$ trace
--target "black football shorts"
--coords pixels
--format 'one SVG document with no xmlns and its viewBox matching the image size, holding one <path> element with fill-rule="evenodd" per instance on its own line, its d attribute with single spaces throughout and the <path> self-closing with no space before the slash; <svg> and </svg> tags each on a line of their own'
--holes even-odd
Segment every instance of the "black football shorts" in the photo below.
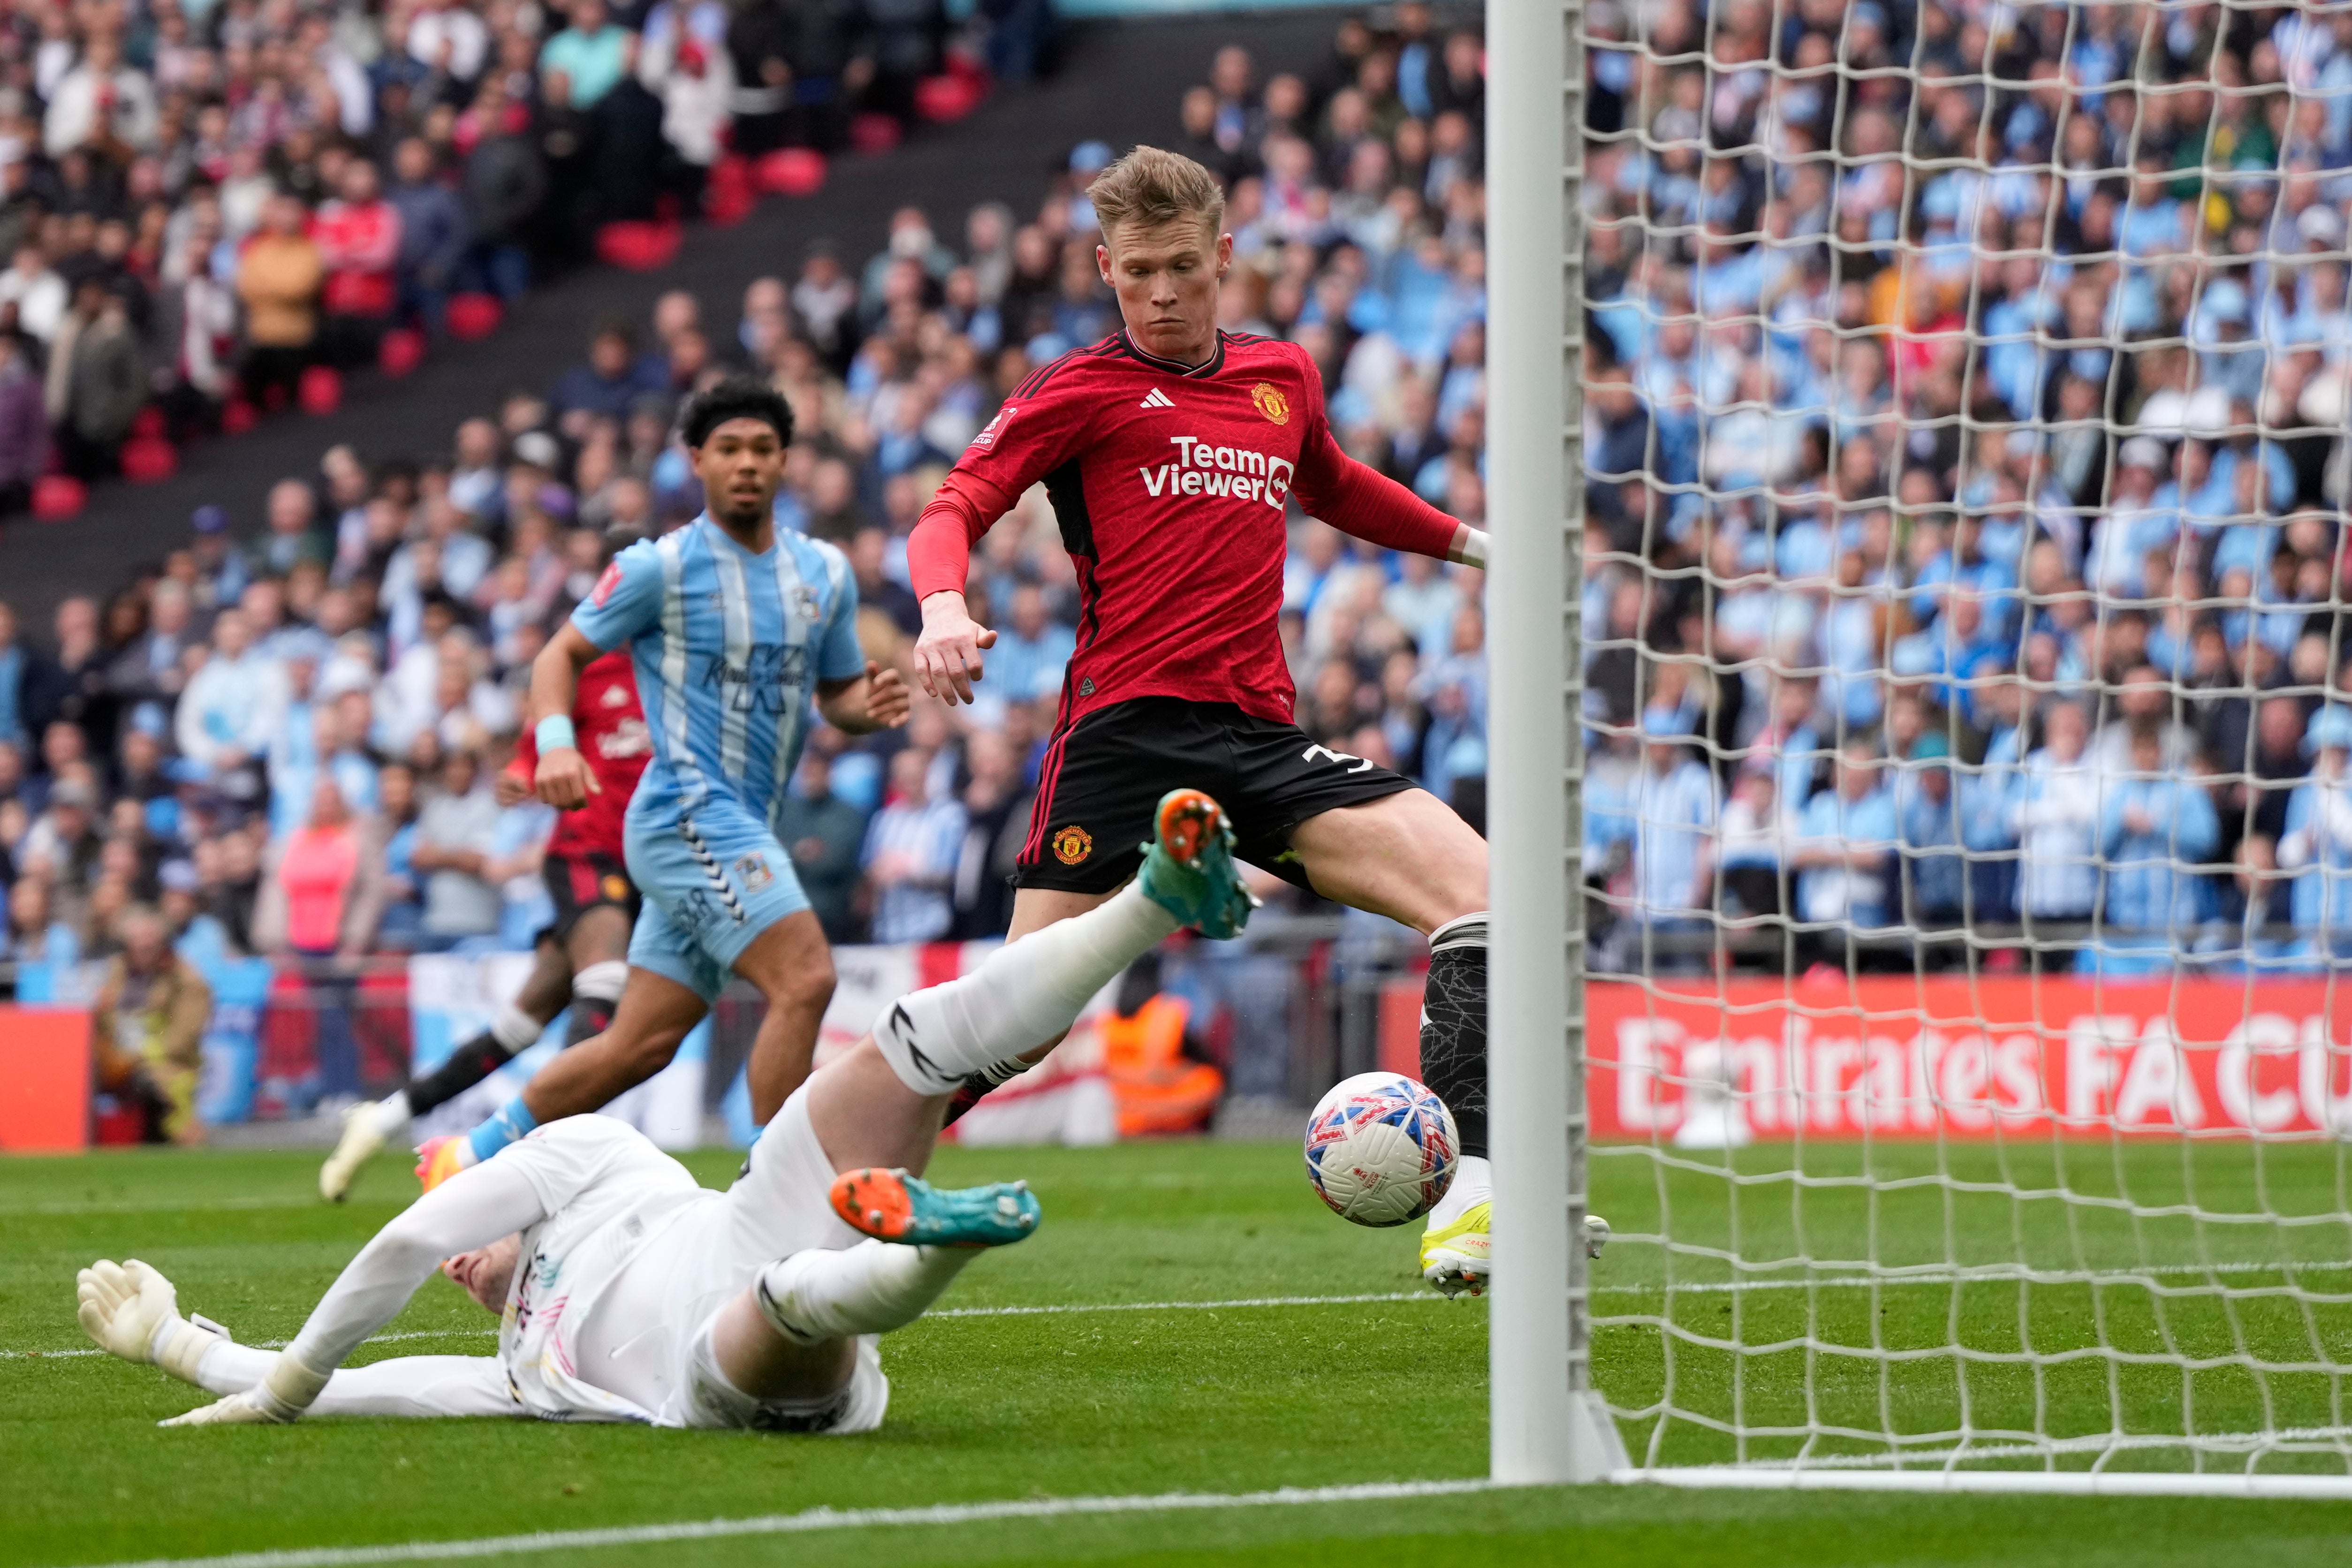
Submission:
<svg viewBox="0 0 2352 1568">
<path fill-rule="evenodd" d="M 641 904 L 638 892 L 620 861 L 602 855 L 565 856 L 551 853 L 544 858 L 542 875 L 556 911 L 555 923 L 539 934 L 538 940 L 563 943 L 581 915 L 595 907 L 609 906 L 621 909 L 634 925 Z"/>
<path fill-rule="evenodd" d="M 1016 878 L 1019 887 L 1107 894 L 1137 872 L 1160 797 L 1184 786 L 1205 790 L 1220 802 L 1234 825 L 1240 858 L 1306 888 L 1304 870 L 1288 854 L 1291 833 L 1306 819 L 1334 809 L 1364 804 L 1415 787 L 1412 780 L 1370 761 L 1319 746 L 1296 726 L 1252 716 L 1232 705 L 1154 696 L 1115 704 L 1085 716 L 1048 747 Z"/>
</svg>

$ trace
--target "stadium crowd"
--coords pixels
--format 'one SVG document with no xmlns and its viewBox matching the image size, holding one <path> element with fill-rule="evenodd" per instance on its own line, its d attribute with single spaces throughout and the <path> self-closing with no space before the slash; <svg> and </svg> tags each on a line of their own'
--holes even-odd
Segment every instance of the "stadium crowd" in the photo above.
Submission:
<svg viewBox="0 0 2352 1568">
<path fill-rule="evenodd" d="M 1594 7 L 1589 175 L 1587 628 L 1591 758 L 1585 852 L 1613 926 L 1613 963 L 1704 967 L 1720 945 L 1872 965 L 1954 962 L 1971 943 L 2011 963 L 2022 932 L 2044 966 L 2156 972 L 2182 961 L 2310 963 L 2352 951 L 2351 665 L 2344 642 L 2347 410 L 2352 410 L 2346 222 L 2352 214 L 2352 10 L 2327 6 L 1888 5 L 1661 2 Z"/>
<path fill-rule="evenodd" d="M 1966 8 L 1701 6 L 1677 0 L 1638 13 L 1594 9 L 1587 216 L 1587 857 L 1608 962 L 1669 967 L 1753 956 L 1790 933 L 1811 956 L 1878 963 L 2088 948 L 2116 973 L 2198 954 L 2295 961 L 2331 949 L 2352 905 L 2343 509 L 2351 344 L 2345 235 L 2352 197 L 2352 20 L 2342 15 L 2116 6 L 1981 16 Z M 698 505 L 667 423 L 681 394 L 730 365 L 772 375 L 801 415 L 782 519 L 844 547 L 857 570 L 868 652 L 896 659 L 917 626 L 903 539 L 940 474 L 1029 369 L 1112 328 L 1082 190 L 1111 150 L 1085 143 L 1034 212 L 898 213 L 881 252 L 860 260 L 819 245 L 714 322 L 682 293 L 598 330 L 581 366 L 464 422 L 446 453 L 409 458 L 339 450 L 277 487 L 251 543 L 206 507 L 184 549 L 108 600 L 66 603 L 46 650 L 0 624 L 0 810 L 13 957 L 110 951 L 125 907 L 157 898 L 173 927 L 233 950 L 365 952 L 522 942 L 542 916 L 531 868 L 545 813 L 493 800 L 530 657 L 593 575 L 607 535 L 674 527 Z M 1237 47 L 1181 98 L 1171 141 L 1227 180 L 1236 254 L 1223 319 L 1311 347 L 1345 445 L 1465 520 L 1483 523 L 1482 45 L 1405 5 L 1382 32 L 1351 17 L 1315 69 L 1266 75 Z M 971 597 L 1002 636 L 977 709 L 921 708 L 903 737 L 818 737 L 799 784 L 795 859 L 833 935 L 894 942 L 996 932 L 1076 612 L 1074 575 L 1040 494 L 980 547 Z M 1297 517 L 1284 617 L 1304 725 L 1323 745 L 1397 766 L 1482 821 L 1486 676 L 1476 574 L 1379 551 Z M 288 862 L 349 874 L 331 931 L 286 936 Z"/>
<path fill-rule="evenodd" d="M 690 520 L 700 499 L 670 424 L 681 396 L 731 368 L 754 368 L 787 393 L 799 421 L 779 520 L 845 549 L 861 588 L 861 638 L 872 657 L 901 660 L 919 622 L 904 563 L 905 536 L 949 465 L 1031 368 L 1117 327 L 1082 190 L 1111 150 L 1085 143 L 1033 214 L 986 204 L 962 214 L 898 212 L 880 253 L 859 259 L 817 245 L 786 275 L 752 279 L 730 319 L 710 319 L 690 294 L 663 294 L 645 321 L 600 324 L 581 362 L 547 385 L 515 389 L 454 429 L 447 451 L 410 456 L 337 449 L 274 487 L 250 537 L 217 507 L 199 509 L 184 545 L 109 596 L 67 601 L 44 648 L 0 612 L 0 862 L 10 886 L 5 956 L 25 968 L 121 954 L 152 904 L 183 953 L 265 953 L 322 977 L 381 954 L 524 946 L 548 916 L 535 865 L 552 818 L 538 804 L 500 805 L 490 782 L 510 755 L 530 660 L 597 574 L 609 540 Z M 1265 77 L 1239 47 L 1220 52 L 1170 135 L 1229 179 L 1240 260 L 1223 295 L 1227 323 L 1313 344 L 1349 446 L 1472 522 L 1483 518 L 1479 41 L 1439 33 L 1411 5 L 1390 35 L 1349 20 L 1317 71 Z M 977 548 L 971 599 L 999 633 L 977 707 L 920 704 L 909 728 L 853 741 L 820 727 L 798 779 L 788 845 L 827 931 L 838 940 L 909 941 L 1002 932 L 1037 764 L 1075 639 L 1076 577 L 1041 490 Z M 1475 572 L 1391 559 L 1300 517 L 1283 614 L 1307 729 L 1333 748 L 1401 766 L 1476 814 L 1483 787 L 1483 640 Z"/>
<path fill-rule="evenodd" d="M 240 424 L 289 396 L 305 367 L 368 361 L 395 325 L 437 332 L 455 294 L 511 298 L 544 270 L 587 254 L 600 227 L 693 210 L 708 171 L 729 147 L 747 157 L 786 145 L 836 146 L 856 113 L 911 117 L 917 82 L 940 69 L 950 29 L 940 0 L 832 0 L 823 5 L 662 0 L 331 5 L 310 0 L 43 0 L 0 8 L 0 514 L 22 508 L 52 455 L 79 479 L 112 472 L 143 410 L 156 409 L 173 438 Z M 1036 5 L 993 5 L 999 66 L 1024 70 L 1045 13 Z"/>
</svg>

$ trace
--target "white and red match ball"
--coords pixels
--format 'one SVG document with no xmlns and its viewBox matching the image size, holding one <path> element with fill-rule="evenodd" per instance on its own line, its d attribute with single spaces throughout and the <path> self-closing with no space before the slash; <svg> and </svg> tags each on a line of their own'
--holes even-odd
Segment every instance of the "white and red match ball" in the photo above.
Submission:
<svg viewBox="0 0 2352 1568">
<path fill-rule="evenodd" d="M 1419 1082 L 1394 1072 L 1376 1071 L 1355 1075 L 1335 1085 L 1314 1109 L 1306 1131 L 1304 1158 L 1310 1181 L 1325 1204 L 1346 1220 L 1371 1227 L 1394 1227 L 1423 1217 L 1440 1201 L 1453 1182 L 1458 1161 L 1458 1135 L 1452 1113 L 1438 1096 Z"/>
</svg>

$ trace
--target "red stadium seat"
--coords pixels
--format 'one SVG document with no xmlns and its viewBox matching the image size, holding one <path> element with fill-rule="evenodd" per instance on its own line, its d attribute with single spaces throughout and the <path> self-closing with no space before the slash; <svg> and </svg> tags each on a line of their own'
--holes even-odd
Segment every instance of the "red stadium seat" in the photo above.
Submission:
<svg viewBox="0 0 2352 1568">
<path fill-rule="evenodd" d="M 773 195 L 807 196 L 815 193 L 824 185 L 827 171 L 824 156 L 809 149 L 786 148 L 769 152 L 760 160 L 757 169 L 759 186 Z"/>
<path fill-rule="evenodd" d="M 452 336 L 461 340 L 476 340 L 486 337 L 498 329 L 502 319 L 502 307 L 496 296 L 481 293 L 466 293 L 455 296 L 449 300 L 446 313 L 446 323 Z"/>
<path fill-rule="evenodd" d="M 81 481 L 64 475 L 49 475 L 41 477 L 32 488 L 31 504 L 34 516 L 44 521 L 61 521 L 79 516 L 86 503 L 87 490 Z"/>
<path fill-rule="evenodd" d="M 177 451 L 167 440 L 158 435 L 135 435 L 126 441 L 120 453 L 119 461 L 123 476 L 132 484 L 156 484 L 171 478 L 177 469 Z"/>
<path fill-rule="evenodd" d="M 241 434 L 252 429 L 257 421 L 257 415 L 252 404 L 240 397 L 232 397 L 222 407 L 219 416 L 219 427 L 222 434 L 228 435 Z"/>
<path fill-rule="evenodd" d="M 387 376 L 401 377 L 412 372 L 422 361 L 425 353 L 425 343 L 422 334 L 411 329 L 394 329 L 385 333 L 379 346 L 378 364 Z"/>
<path fill-rule="evenodd" d="M 625 220 L 605 225 L 597 234 L 597 250 L 601 258 L 611 265 L 635 271 L 650 271 L 666 266 L 676 257 L 681 236 L 677 225 Z"/>
<path fill-rule="evenodd" d="M 141 409 L 135 416 L 127 434 L 132 439 L 163 437 L 166 429 L 163 413 L 160 408 L 151 405 Z"/>
<path fill-rule="evenodd" d="M 303 410 L 310 414 L 321 416 L 334 413 L 340 407 L 342 390 L 341 377 L 331 367 L 314 365 L 302 371 L 298 385 L 298 400 Z"/>
<path fill-rule="evenodd" d="M 757 202 L 749 188 L 723 190 L 706 187 L 702 202 L 703 216 L 711 224 L 723 227 L 732 226 L 749 216 Z"/>
<path fill-rule="evenodd" d="M 750 160 L 740 153 L 729 152 L 719 158 L 711 166 L 706 177 L 705 192 L 713 190 L 750 192 L 753 189 L 754 172 Z"/>
<path fill-rule="evenodd" d="M 885 153 L 896 148 L 902 138 L 902 130 L 898 120 L 891 116 L 876 113 L 861 113 L 852 118 L 849 134 L 850 142 L 856 152 L 866 154 Z"/>
<path fill-rule="evenodd" d="M 915 104 L 918 114 L 926 120 L 941 123 L 956 121 L 971 113 L 980 101 L 983 92 L 982 88 L 969 77 L 949 73 L 924 78 L 916 85 Z"/>
</svg>

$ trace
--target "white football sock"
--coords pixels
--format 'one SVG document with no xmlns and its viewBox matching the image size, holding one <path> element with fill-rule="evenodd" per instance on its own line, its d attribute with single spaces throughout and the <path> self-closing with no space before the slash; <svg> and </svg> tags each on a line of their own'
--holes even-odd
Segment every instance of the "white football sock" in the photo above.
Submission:
<svg viewBox="0 0 2352 1568">
<path fill-rule="evenodd" d="M 394 1092 L 377 1103 L 369 1113 L 379 1134 L 388 1139 L 396 1134 L 412 1118 L 413 1113 L 405 1089 Z"/>
<path fill-rule="evenodd" d="M 607 960 L 589 965 L 577 972 L 572 980 L 574 997 L 610 1004 L 617 1001 L 625 988 L 627 972 L 627 963 L 618 960 Z"/>
<path fill-rule="evenodd" d="M 1492 1200 L 1493 1185 L 1490 1161 L 1483 1156 L 1463 1155 L 1459 1159 L 1454 1178 L 1444 1196 L 1428 1216 L 1427 1228 L 1438 1230 L 1454 1223 L 1476 1204 Z"/>
<path fill-rule="evenodd" d="M 490 1031 L 494 1040 L 511 1055 L 519 1053 L 535 1043 L 545 1031 L 545 1024 L 510 1003 L 503 1009 L 493 1021 Z"/>
<path fill-rule="evenodd" d="M 770 1264 L 755 1281 L 754 1298 L 763 1317 L 785 1337 L 802 1344 L 895 1331 L 919 1317 L 982 1248 L 911 1247 L 868 1239 L 845 1250 L 806 1249 Z"/>
<path fill-rule="evenodd" d="M 895 1073 L 915 1093 L 929 1096 L 951 1093 L 966 1077 L 1034 1049 L 1070 1028 L 1089 1000 L 1141 955 L 1179 928 L 1179 922 L 1131 883 L 1097 908 L 1029 934 L 1000 948 L 968 976 L 908 996 L 886 1009 L 872 1028 L 875 1040 Z"/>
</svg>

